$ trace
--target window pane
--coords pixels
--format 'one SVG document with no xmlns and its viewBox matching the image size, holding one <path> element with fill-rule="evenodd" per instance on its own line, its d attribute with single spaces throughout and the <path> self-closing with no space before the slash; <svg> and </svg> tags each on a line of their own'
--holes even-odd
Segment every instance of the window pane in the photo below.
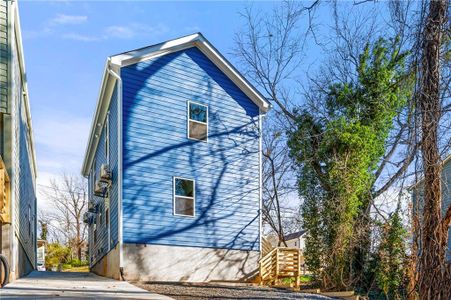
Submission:
<svg viewBox="0 0 451 300">
<path fill-rule="evenodd" d="M 207 123 L 207 107 L 202 105 L 200 105 L 193 103 L 189 103 L 189 119 L 197 121 Z"/>
<path fill-rule="evenodd" d="M 193 186 L 194 185 L 192 180 L 187 180 L 176 178 L 175 181 L 175 195 L 177 196 L 194 197 L 194 193 Z"/>
<path fill-rule="evenodd" d="M 194 200 L 195 199 L 175 197 L 175 214 L 184 215 L 194 216 Z"/>
<path fill-rule="evenodd" d="M 207 125 L 205 124 L 198 123 L 191 121 L 189 121 L 189 137 L 194 139 L 201 140 L 206 140 L 207 138 Z"/>
</svg>

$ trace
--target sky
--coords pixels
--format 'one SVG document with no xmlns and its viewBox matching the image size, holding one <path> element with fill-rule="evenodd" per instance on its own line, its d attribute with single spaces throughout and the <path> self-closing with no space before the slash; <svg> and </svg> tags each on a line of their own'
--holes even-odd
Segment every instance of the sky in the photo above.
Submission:
<svg viewBox="0 0 451 300">
<path fill-rule="evenodd" d="M 49 184 L 50 178 L 57 178 L 62 172 L 80 174 L 88 137 L 100 87 L 102 74 L 107 57 L 114 54 L 157 43 L 196 32 L 202 32 L 213 45 L 233 62 L 233 58 L 230 54 L 234 45 L 234 35 L 240 28 L 242 20 L 239 14 L 249 3 L 243 2 L 199 2 L 195 3 L 183 2 L 81 2 L 19 1 L 20 16 L 27 78 L 28 84 L 38 171 L 37 185 L 38 199 L 38 206 L 46 205 L 42 192 Z M 252 5 L 258 9 L 269 10 L 275 4 L 270 2 L 259 2 Z"/>
<path fill-rule="evenodd" d="M 234 35 L 243 28 L 244 21 L 240 14 L 249 6 L 262 13 L 269 12 L 280 3 L 267 1 L 263 2 L 241 2 L 237 1 L 217 2 L 203 2 L 97 1 L 35 1 L 21 0 L 19 6 L 24 52 L 38 171 L 37 185 L 38 207 L 46 207 L 43 191 L 47 189 L 51 178 L 56 178 L 63 173 L 80 174 L 87 142 L 99 92 L 103 70 L 108 56 L 197 32 L 201 32 L 218 50 L 240 69 L 237 59 L 231 54 L 234 47 Z M 318 67 L 323 58 L 312 38 L 305 49 L 305 63 L 301 68 L 301 73 L 306 74 L 312 69 Z M 316 23 L 323 27 L 316 29 L 319 34 L 328 35 L 330 30 L 327 26 L 331 21 L 330 9 L 324 8 L 316 14 Z"/>
</svg>

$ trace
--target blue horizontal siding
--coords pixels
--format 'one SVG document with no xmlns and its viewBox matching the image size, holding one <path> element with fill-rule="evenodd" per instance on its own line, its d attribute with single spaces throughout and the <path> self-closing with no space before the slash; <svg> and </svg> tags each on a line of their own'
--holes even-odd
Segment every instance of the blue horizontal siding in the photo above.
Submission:
<svg viewBox="0 0 451 300">
<path fill-rule="evenodd" d="M 94 199 L 100 200 L 101 204 L 98 211 L 103 216 L 97 219 L 99 222 L 95 225 L 97 228 L 97 240 L 94 244 L 94 224 L 89 227 L 89 246 L 91 263 L 95 264 L 99 260 L 108 253 L 109 249 L 113 249 L 118 242 L 118 148 L 118 130 L 117 109 L 118 105 L 117 98 L 117 86 L 115 86 L 110 102 L 108 124 L 109 128 L 108 132 L 109 142 L 109 161 L 107 161 L 105 140 L 106 130 L 104 125 L 101 133 L 99 143 L 94 156 L 97 180 L 100 176 L 100 169 L 102 164 L 109 164 L 112 175 L 112 182 L 108 193 L 109 204 L 110 224 L 106 225 L 106 206 L 105 199 L 94 195 L 91 188 L 89 192 L 91 201 Z M 90 182 L 93 175 L 92 169 L 87 180 Z M 110 230 L 110 236 L 108 239 L 108 226 Z"/>
<path fill-rule="evenodd" d="M 123 225 L 124 242 L 250 250 L 258 250 L 260 229 L 259 198 L 258 107 L 206 57 L 195 47 L 122 68 L 121 73 L 123 84 Z M 173 216 L 173 176 L 196 179 L 196 217 Z M 208 143 L 187 139 L 187 100 L 209 105 L 209 138 Z"/>
</svg>

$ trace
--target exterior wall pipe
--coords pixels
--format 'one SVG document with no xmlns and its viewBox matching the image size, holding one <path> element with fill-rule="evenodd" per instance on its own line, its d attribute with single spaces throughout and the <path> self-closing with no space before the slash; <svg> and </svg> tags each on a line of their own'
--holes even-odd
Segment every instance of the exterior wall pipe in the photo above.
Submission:
<svg viewBox="0 0 451 300">
<path fill-rule="evenodd" d="M 119 267 L 121 279 L 124 280 L 123 273 L 123 237 L 122 204 L 122 80 L 119 74 L 118 74 L 111 69 L 111 58 L 108 58 L 108 73 L 117 79 L 118 97 L 117 103 L 118 107 L 117 111 L 118 115 L 117 117 L 118 127 L 118 232 L 119 254 Z"/>
</svg>

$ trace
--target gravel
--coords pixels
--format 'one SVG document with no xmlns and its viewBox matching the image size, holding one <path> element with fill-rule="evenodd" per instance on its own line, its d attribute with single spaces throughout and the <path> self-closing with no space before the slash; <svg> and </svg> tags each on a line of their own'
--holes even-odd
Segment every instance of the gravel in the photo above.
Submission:
<svg viewBox="0 0 451 300">
<path fill-rule="evenodd" d="M 209 299 L 301 299 L 330 300 L 331 298 L 319 295 L 296 292 L 287 289 L 252 286 L 234 286 L 207 284 L 173 283 L 132 282 L 132 284 L 149 291 L 171 297 L 175 299 L 185 299 L 189 300 L 194 299 L 198 300 Z"/>
</svg>

